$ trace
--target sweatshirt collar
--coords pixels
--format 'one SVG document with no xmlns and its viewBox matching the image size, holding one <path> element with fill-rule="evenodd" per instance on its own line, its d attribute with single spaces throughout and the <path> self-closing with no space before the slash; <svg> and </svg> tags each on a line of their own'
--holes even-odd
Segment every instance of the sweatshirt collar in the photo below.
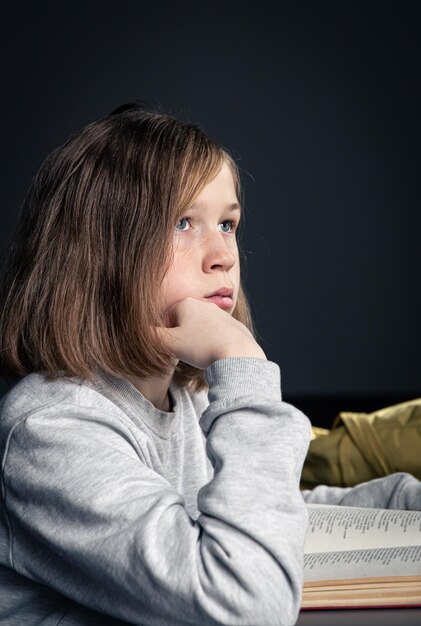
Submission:
<svg viewBox="0 0 421 626">
<path fill-rule="evenodd" d="M 169 390 L 172 402 L 173 408 L 172 412 L 166 412 L 159 409 L 152 404 L 131 382 L 126 379 L 117 377 L 107 372 L 102 372 L 97 376 L 94 387 L 123 410 L 126 414 L 129 413 L 132 419 L 139 420 L 147 425 L 154 433 L 163 438 L 169 437 L 177 430 L 181 420 L 182 408 L 181 397 L 180 390 L 173 381 L 170 383 Z"/>
</svg>

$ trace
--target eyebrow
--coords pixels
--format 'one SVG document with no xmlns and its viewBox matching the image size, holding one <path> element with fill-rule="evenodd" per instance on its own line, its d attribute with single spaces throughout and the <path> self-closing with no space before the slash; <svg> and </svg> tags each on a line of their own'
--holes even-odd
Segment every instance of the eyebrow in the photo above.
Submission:
<svg viewBox="0 0 421 626">
<path fill-rule="evenodd" d="M 240 204 L 237 202 L 233 203 L 231 203 L 224 206 L 222 210 L 235 211 L 233 210 L 238 210 L 242 213 L 242 208 Z M 194 202 L 190 207 L 190 209 L 199 209 L 204 206 L 203 203 L 198 202 Z"/>
</svg>

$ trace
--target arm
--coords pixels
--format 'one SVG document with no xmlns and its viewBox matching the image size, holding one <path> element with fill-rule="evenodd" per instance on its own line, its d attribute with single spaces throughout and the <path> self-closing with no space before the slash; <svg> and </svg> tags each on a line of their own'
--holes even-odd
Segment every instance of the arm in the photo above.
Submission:
<svg viewBox="0 0 421 626">
<path fill-rule="evenodd" d="M 295 623 L 300 605 L 302 578 L 302 557 L 307 518 L 306 508 L 299 490 L 299 479 L 311 429 L 306 416 L 281 400 L 278 365 L 255 358 L 229 358 L 216 361 L 206 369 L 210 404 L 199 422 L 207 437 L 206 449 L 214 467 L 214 478 L 198 492 L 199 518 L 195 523 L 187 514 L 182 497 L 166 480 L 142 462 L 116 418 L 66 406 L 63 415 L 35 413 L 27 417 L 11 436 L 4 472 L 5 499 L 11 532 L 10 564 L 23 575 L 52 588 L 84 606 L 133 624 L 178 626 L 197 625 L 275 626 Z"/>
<path fill-rule="evenodd" d="M 303 490 L 302 494 L 306 503 L 338 504 L 342 505 L 380 508 L 421 510 L 421 482 L 410 474 L 402 472 L 398 472 L 384 477 L 371 480 L 352 487 L 341 488 L 332 486 L 320 485 L 311 490 Z"/>
</svg>

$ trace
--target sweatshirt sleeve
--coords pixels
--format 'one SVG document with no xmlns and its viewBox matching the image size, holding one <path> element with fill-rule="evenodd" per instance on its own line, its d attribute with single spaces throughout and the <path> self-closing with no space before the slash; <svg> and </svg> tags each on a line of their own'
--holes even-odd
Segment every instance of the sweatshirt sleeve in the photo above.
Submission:
<svg viewBox="0 0 421 626">
<path fill-rule="evenodd" d="M 199 421 L 206 438 L 206 451 L 214 468 L 214 478 L 198 491 L 199 518 L 194 522 L 186 511 L 184 499 L 168 482 L 141 460 L 115 418 L 88 413 L 67 410 L 61 415 L 28 415 L 10 437 L 3 478 L 10 537 L 10 564 L 18 573 L 50 587 L 71 600 L 100 613 L 141 626 L 224 626 L 277 626 L 294 624 L 300 607 L 304 540 L 307 524 L 307 510 L 299 489 L 299 480 L 310 437 L 310 422 L 299 410 L 281 401 L 279 367 L 274 363 L 252 358 L 235 358 L 216 361 L 204 372 L 209 386 L 209 405 Z"/>
<path fill-rule="evenodd" d="M 421 510 L 421 482 L 409 473 L 403 472 L 397 472 L 387 476 L 367 481 L 352 487 L 340 487 L 320 485 L 311 490 L 303 490 L 302 494 L 306 503 L 332 504 L 351 506 L 356 506 L 395 509 Z"/>
</svg>

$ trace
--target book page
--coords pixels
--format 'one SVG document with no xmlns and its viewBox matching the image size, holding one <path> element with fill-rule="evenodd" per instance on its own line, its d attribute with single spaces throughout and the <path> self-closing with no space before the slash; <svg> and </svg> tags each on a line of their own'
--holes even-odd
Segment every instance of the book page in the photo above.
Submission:
<svg viewBox="0 0 421 626">
<path fill-rule="evenodd" d="M 392 509 L 380 509 L 331 505 L 308 504 L 309 520 L 304 550 L 305 554 L 380 548 L 384 547 L 421 546 L 421 511 L 398 510 Z"/>
<path fill-rule="evenodd" d="M 421 575 L 421 545 L 416 546 L 388 548 L 381 548 L 370 550 L 359 550 L 319 553 L 304 554 L 304 582 L 324 580 L 336 580 L 371 577 L 398 576 L 412 576 Z"/>
</svg>

